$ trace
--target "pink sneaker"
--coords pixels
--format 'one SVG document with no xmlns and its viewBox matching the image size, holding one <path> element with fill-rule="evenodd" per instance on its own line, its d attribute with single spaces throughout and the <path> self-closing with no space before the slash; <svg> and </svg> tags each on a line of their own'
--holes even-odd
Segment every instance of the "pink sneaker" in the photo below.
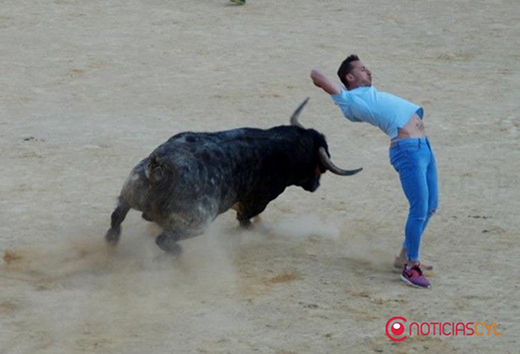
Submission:
<svg viewBox="0 0 520 354">
<path fill-rule="evenodd" d="M 423 274 L 422 270 L 420 269 L 419 265 L 411 266 L 405 265 L 402 272 L 401 276 L 401 280 L 407 284 L 411 286 L 422 288 L 430 288 L 431 284 Z"/>
<path fill-rule="evenodd" d="M 393 264 L 395 269 L 401 270 L 406 264 L 406 258 L 407 257 L 398 255 L 398 256 L 395 257 L 394 264 Z M 421 263 L 421 269 L 425 271 L 432 271 L 433 269 L 433 265 L 425 264 L 426 263 Z"/>
</svg>

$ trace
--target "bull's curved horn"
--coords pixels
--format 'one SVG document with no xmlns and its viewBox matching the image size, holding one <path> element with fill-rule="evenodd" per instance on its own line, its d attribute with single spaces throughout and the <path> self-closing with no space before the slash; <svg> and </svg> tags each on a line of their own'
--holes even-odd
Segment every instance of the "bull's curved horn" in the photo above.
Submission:
<svg viewBox="0 0 520 354">
<path fill-rule="evenodd" d="M 330 171 L 335 174 L 343 176 L 348 176 L 356 174 L 362 170 L 362 168 L 361 168 L 354 170 L 344 170 L 340 168 L 333 164 L 328 155 L 324 147 L 320 147 L 319 149 L 319 153 L 320 159 L 324 166 Z"/>
<path fill-rule="evenodd" d="M 304 107 L 307 103 L 310 98 L 308 96 L 298 107 L 294 112 L 291 117 L 290 119 L 290 123 L 292 126 L 296 126 L 305 129 L 305 127 L 301 124 L 299 123 L 298 118 L 299 115 Z"/>
</svg>

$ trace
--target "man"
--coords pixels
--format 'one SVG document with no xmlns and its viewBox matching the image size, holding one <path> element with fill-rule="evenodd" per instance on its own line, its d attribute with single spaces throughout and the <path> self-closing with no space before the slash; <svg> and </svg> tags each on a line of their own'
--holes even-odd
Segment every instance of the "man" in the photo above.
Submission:
<svg viewBox="0 0 520 354">
<path fill-rule="evenodd" d="M 405 238 L 400 255 L 396 257 L 394 265 L 402 267 L 401 279 L 410 286 L 429 288 L 431 284 L 423 274 L 422 269 L 431 269 L 431 266 L 421 265 L 419 261 L 419 251 L 421 238 L 430 218 L 437 208 L 438 202 L 437 172 L 435 158 L 425 131 L 423 123 L 423 108 L 394 95 L 384 92 L 377 91 L 372 85 L 372 76 L 370 70 L 362 63 L 357 55 L 351 55 L 343 61 L 338 71 L 338 75 L 345 88 L 330 80 L 318 70 L 311 70 L 311 78 L 314 84 L 330 94 L 333 100 L 340 108 L 346 118 L 353 122 L 366 122 L 378 127 L 389 136 L 390 140 L 389 154 L 391 163 L 399 175 L 403 191 L 410 205 L 409 212 L 405 227 Z"/>
</svg>

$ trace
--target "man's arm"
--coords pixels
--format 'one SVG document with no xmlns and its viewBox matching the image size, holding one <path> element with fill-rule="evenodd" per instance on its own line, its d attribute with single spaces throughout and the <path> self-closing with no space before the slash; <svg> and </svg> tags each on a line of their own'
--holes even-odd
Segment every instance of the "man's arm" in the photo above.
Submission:
<svg viewBox="0 0 520 354">
<path fill-rule="evenodd" d="M 330 80 L 324 75 L 319 71 L 315 69 L 314 68 L 311 72 L 310 76 L 313 81 L 314 85 L 321 88 L 326 92 L 331 95 L 335 95 L 340 93 L 341 91 L 341 87 L 334 82 Z"/>
</svg>

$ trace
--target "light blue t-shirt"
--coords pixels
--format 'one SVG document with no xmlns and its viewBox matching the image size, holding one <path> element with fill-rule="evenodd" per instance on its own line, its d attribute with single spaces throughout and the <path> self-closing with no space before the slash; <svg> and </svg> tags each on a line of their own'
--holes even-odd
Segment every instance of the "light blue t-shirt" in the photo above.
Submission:
<svg viewBox="0 0 520 354">
<path fill-rule="evenodd" d="M 354 122 L 366 122 L 378 127 L 392 139 L 398 136 L 398 128 L 404 127 L 411 117 L 416 113 L 422 120 L 423 116 L 423 108 L 406 100 L 388 93 L 378 91 L 372 86 L 358 87 L 358 88 L 348 91 L 343 89 L 339 94 L 331 95 L 332 99 L 340 108 L 347 119 Z"/>
</svg>

